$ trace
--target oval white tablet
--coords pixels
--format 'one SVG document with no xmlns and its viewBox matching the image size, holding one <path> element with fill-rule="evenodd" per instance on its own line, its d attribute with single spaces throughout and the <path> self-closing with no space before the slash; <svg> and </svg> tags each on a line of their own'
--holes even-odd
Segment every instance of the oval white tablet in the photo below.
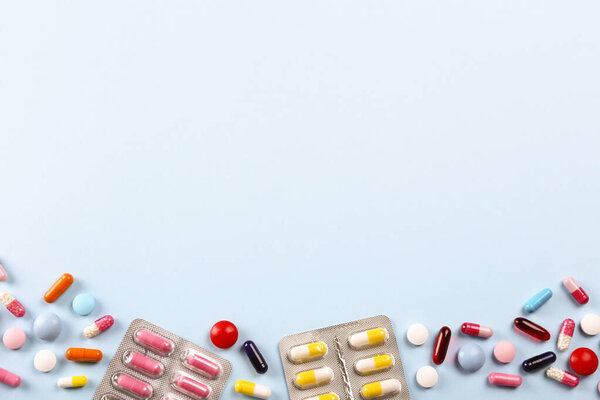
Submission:
<svg viewBox="0 0 600 400">
<path fill-rule="evenodd" d="M 35 355 L 34 360 L 34 366 L 38 371 L 43 372 L 48 372 L 52 370 L 56 366 L 57 360 L 55 355 L 52 351 L 48 350 L 42 350 Z"/>
<path fill-rule="evenodd" d="M 438 374 L 434 367 L 428 366 L 423 366 L 417 371 L 416 378 L 417 382 L 421 387 L 426 388 L 430 388 L 436 385 L 438 380 Z"/>
<path fill-rule="evenodd" d="M 586 314 L 580 322 L 580 326 L 582 330 L 585 334 L 593 336 L 594 335 L 598 335 L 600 332 L 600 316 L 593 314 Z"/>
<path fill-rule="evenodd" d="M 406 336 L 408 341 L 412 344 L 416 346 L 422 345 L 427 341 L 428 337 L 428 330 L 423 324 L 417 323 L 410 326 L 407 331 Z"/>
</svg>

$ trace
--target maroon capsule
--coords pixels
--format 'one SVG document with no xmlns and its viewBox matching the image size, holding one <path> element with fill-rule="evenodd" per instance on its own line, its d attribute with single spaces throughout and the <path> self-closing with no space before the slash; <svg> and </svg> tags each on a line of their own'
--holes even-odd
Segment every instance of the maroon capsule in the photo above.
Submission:
<svg viewBox="0 0 600 400">
<path fill-rule="evenodd" d="M 451 337 L 451 329 L 445 326 L 440 329 L 440 330 L 436 339 L 433 352 L 433 361 L 437 366 L 443 363 L 446 357 Z"/>
<path fill-rule="evenodd" d="M 514 319 L 514 325 L 516 329 L 525 334 L 536 340 L 541 341 L 546 341 L 550 339 L 551 335 L 546 329 L 525 318 L 519 317 Z"/>
</svg>

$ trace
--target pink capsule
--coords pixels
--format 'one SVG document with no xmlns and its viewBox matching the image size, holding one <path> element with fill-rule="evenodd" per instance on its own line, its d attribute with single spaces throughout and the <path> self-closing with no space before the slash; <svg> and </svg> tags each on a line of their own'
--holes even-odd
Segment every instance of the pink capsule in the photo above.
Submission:
<svg viewBox="0 0 600 400">
<path fill-rule="evenodd" d="M 8 275 L 6 271 L 3 267 L 1 263 L 0 265 L 0 281 L 6 281 L 8 277 Z"/>
<path fill-rule="evenodd" d="M 218 376 L 221 371 L 220 365 L 214 362 L 199 354 L 192 350 L 188 350 L 183 353 L 181 359 L 183 364 L 188 368 L 194 371 L 199 373 L 204 376 L 210 378 L 214 378 Z"/>
<path fill-rule="evenodd" d="M 568 372 L 559 369 L 557 368 L 551 367 L 546 370 L 546 376 L 569 387 L 575 387 L 578 385 L 579 381 L 578 377 Z"/>
<path fill-rule="evenodd" d="M 493 332 L 492 328 L 473 323 L 462 323 L 461 330 L 464 334 L 481 337 L 488 338 L 492 336 Z"/>
<path fill-rule="evenodd" d="M 112 316 L 106 315 L 97 320 L 83 330 L 83 335 L 87 338 L 92 338 L 98 335 L 113 326 L 114 320 Z"/>
<path fill-rule="evenodd" d="M 26 311 L 20 302 L 15 299 L 12 295 L 4 291 L 0 293 L 0 301 L 11 313 L 17 317 L 22 317 L 25 315 Z"/>
<path fill-rule="evenodd" d="M 177 390 L 195 399 L 201 400 L 207 398 L 210 394 L 210 388 L 207 386 L 183 374 L 179 373 L 174 376 L 172 382 L 172 386 Z"/>
<path fill-rule="evenodd" d="M 172 341 L 154 333 L 148 330 L 142 329 L 135 332 L 134 337 L 134 341 L 141 346 L 153 352 L 164 356 L 168 356 L 172 353 L 174 349 L 174 345 Z"/>
<path fill-rule="evenodd" d="M 582 289 L 572 277 L 567 277 L 562 281 L 565 287 L 571 294 L 576 301 L 581 305 L 586 304 L 589 300 L 589 298 L 585 291 Z"/>
<path fill-rule="evenodd" d="M 139 399 L 144 400 L 149 398 L 153 395 L 153 390 L 151 385 L 125 374 L 120 373 L 113 375 L 112 380 L 114 386 L 119 390 L 134 396 Z"/>
<path fill-rule="evenodd" d="M 488 377 L 489 383 L 495 385 L 500 386 L 519 387 L 522 383 L 522 379 L 519 375 L 515 375 L 500 373 L 491 373 Z"/>
<path fill-rule="evenodd" d="M 19 386 L 21 382 L 21 378 L 17 375 L 10 372 L 2 368 L 0 368 L 0 382 L 4 383 L 10 386 L 15 387 Z"/>
<path fill-rule="evenodd" d="M 557 348 L 561 351 L 565 351 L 569 348 L 575 329 L 576 323 L 571 319 L 565 319 L 562 324 L 560 330 L 558 337 L 557 344 Z"/>
<path fill-rule="evenodd" d="M 162 375 L 164 371 L 164 367 L 162 363 L 146 356 L 140 353 L 133 351 L 127 351 L 123 356 L 123 360 L 124 364 L 133 369 L 143 374 L 152 378 L 156 378 Z"/>
</svg>

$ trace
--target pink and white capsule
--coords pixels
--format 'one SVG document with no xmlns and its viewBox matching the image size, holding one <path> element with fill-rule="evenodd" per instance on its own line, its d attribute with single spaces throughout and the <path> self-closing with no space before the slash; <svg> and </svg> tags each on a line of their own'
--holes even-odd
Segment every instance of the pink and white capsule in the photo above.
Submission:
<svg viewBox="0 0 600 400">
<path fill-rule="evenodd" d="M 576 324 L 572 319 L 565 319 L 562 324 L 560 330 L 557 342 L 557 346 L 558 350 L 562 351 L 566 351 L 569 347 L 573 336 Z"/>
<path fill-rule="evenodd" d="M 112 316 L 106 315 L 97 320 L 83 330 L 83 335 L 87 338 L 92 338 L 98 335 L 108 329 L 114 324 L 114 320 Z"/>
<path fill-rule="evenodd" d="M 559 369 L 557 368 L 551 367 L 546 370 L 546 376 L 554 380 L 570 387 L 575 387 L 578 385 L 579 381 L 578 377 L 568 372 Z"/>
<path fill-rule="evenodd" d="M 587 294 L 577 283 L 572 277 L 568 277 L 563 280 L 563 284 L 577 302 L 582 305 L 587 303 L 589 301 L 589 297 Z"/>
<path fill-rule="evenodd" d="M 5 291 L 0 293 L 0 301 L 14 316 L 18 317 L 22 317 L 25 315 L 26 311 L 20 302 L 15 299 L 12 295 Z"/>
</svg>

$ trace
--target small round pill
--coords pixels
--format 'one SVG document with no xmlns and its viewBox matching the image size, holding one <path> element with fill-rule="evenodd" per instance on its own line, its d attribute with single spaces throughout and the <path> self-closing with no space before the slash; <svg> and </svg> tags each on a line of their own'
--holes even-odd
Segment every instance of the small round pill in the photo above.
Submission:
<svg viewBox="0 0 600 400">
<path fill-rule="evenodd" d="M 408 329 L 406 335 L 408 341 L 415 346 L 419 346 L 424 344 L 427 340 L 429 335 L 428 330 L 423 324 L 417 323 L 411 325 Z"/>
<path fill-rule="evenodd" d="M 581 330 L 586 334 L 592 336 L 600 334 L 600 316 L 593 314 L 587 314 L 581 319 L 580 324 Z"/>
<path fill-rule="evenodd" d="M 43 372 L 48 372 L 52 370 L 56 366 L 57 360 L 56 356 L 52 351 L 48 350 L 42 350 L 36 354 L 34 358 L 34 366 L 38 371 Z"/>
<path fill-rule="evenodd" d="M 45 341 L 52 341 L 58 337 L 62 329 L 62 323 L 59 317 L 53 313 L 50 312 L 39 315 L 34 321 L 33 328 L 34 333 L 37 337 Z"/>
<path fill-rule="evenodd" d="M 95 308 L 96 302 L 95 298 L 90 294 L 86 293 L 81 293 L 76 296 L 73 300 L 72 305 L 73 310 L 78 314 L 84 316 L 89 315 L 93 310 Z"/>
<path fill-rule="evenodd" d="M 220 321 L 214 324 L 210 332 L 210 338 L 213 344 L 217 347 L 223 349 L 229 348 L 233 346 L 237 341 L 238 337 L 238 331 L 236 326 L 232 322 L 223 320 L 225 321 Z"/>
<path fill-rule="evenodd" d="M 437 384 L 438 380 L 438 374 L 435 368 L 428 366 L 423 366 L 417 371 L 416 376 L 417 383 L 424 388 L 431 388 Z"/>
<path fill-rule="evenodd" d="M 494 356 L 498 362 L 503 363 L 509 363 L 513 361 L 516 355 L 516 350 L 515 346 L 511 343 L 507 341 L 501 341 L 495 345 L 493 352 Z"/>
<path fill-rule="evenodd" d="M 480 369 L 484 365 L 485 361 L 485 355 L 481 347 L 478 345 L 470 343 L 465 345 L 461 347 L 458 353 L 458 362 L 461 367 L 466 371 L 470 372 L 474 372 Z"/>
<path fill-rule="evenodd" d="M 26 336 L 25 332 L 21 329 L 17 327 L 13 327 L 6 330 L 3 336 L 3 342 L 6 347 L 10 349 L 15 350 L 19 349 L 25 344 L 26 340 Z"/>
</svg>

